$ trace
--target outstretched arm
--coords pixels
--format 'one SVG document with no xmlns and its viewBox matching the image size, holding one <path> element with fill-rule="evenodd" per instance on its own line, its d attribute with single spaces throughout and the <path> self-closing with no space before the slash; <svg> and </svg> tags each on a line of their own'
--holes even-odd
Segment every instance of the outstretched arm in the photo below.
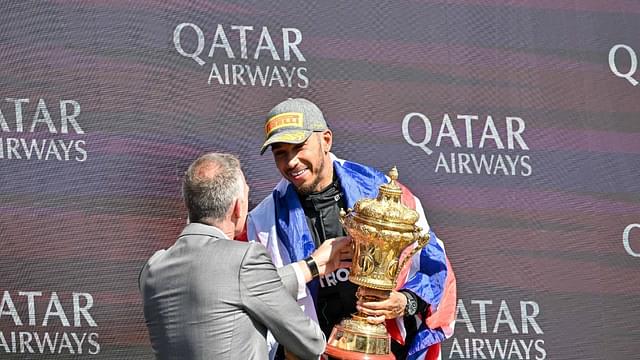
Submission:
<svg viewBox="0 0 640 360">
<path fill-rule="evenodd" d="M 240 272 L 240 288 L 241 298 L 246 311 L 255 319 L 266 326 L 272 333 L 276 339 L 280 343 L 293 353 L 302 358 L 316 358 L 321 355 L 325 347 L 325 339 L 318 325 L 305 315 L 300 307 L 289 292 L 285 289 L 276 269 L 263 246 L 258 244 L 252 244 L 245 255 Z"/>
</svg>

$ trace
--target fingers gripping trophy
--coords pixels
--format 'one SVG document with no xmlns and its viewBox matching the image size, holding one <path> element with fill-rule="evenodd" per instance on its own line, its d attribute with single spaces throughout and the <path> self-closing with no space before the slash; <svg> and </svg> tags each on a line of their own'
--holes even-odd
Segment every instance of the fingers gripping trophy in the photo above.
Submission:
<svg viewBox="0 0 640 360">
<path fill-rule="evenodd" d="M 388 298 L 391 291 L 396 288 L 398 275 L 411 257 L 429 242 L 429 234 L 422 234 L 422 229 L 416 225 L 419 217 L 417 212 L 401 204 L 402 190 L 396 182 L 399 173 L 395 167 L 389 171 L 390 182 L 380 186 L 377 199 L 360 199 L 348 213 L 341 212 L 341 222 L 352 239 L 354 248 L 351 271 L 349 280 L 359 286 L 359 290 L 363 287 L 380 290 L 372 292 L 379 296 L 363 295 L 358 291 L 357 296 L 359 300 L 370 301 L 380 301 Z M 390 337 L 384 324 L 371 324 L 366 320 L 367 315 L 359 312 L 344 320 L 333 328 L 327 344 L 326 354 L 334 358 L 346 360 L 359 360 L 363 359 L 380 360 L 395 359 L 390 349 Z M 400 262 L 403 251 L 417 242 L 416 246 Z"/>
</svg>

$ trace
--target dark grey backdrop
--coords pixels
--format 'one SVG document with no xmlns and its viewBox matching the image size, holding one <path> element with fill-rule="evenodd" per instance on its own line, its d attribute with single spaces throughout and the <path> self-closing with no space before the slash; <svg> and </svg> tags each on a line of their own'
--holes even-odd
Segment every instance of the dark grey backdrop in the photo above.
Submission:
<svg viewBox="0 0 640 360">
<path fill-rule="evenodd" d="M 291 95 L 313 99 L 323 110 L 335 134 L 336 155 L 385 169 L 397 164 L 402 180 L 421 198 L 431 225 L 444 241 L 458 278 L 460 300 L 456 333 L 443 347 L 444 359 L 630 359 L 639 356 L 640 241 L 640 86 L 633 85 L 640 46 L 640 4 L 629 1 L 491 1 L 329 1 L 315 2 L 265 1 L 113 1 L 10 1 L 0 4 L 0 302 L 0 358 L 151 358 L 136 281 L 141 264 L 157 249 L 170 246 L 186 220 L 179 196 L 179 176 L 194 158 L 206 151 L 227 151 L 240 155 L 250 184 L 252 204 L 262 200 L 279 178 L 269 154 L 259 156 L 264 116 L 275 103 Z M 425 140 L 426 125 L 431 124 L 431 138 Z M 243 30 L 246 41 L 246 57 L 241 44 Z M 415 144 L 424 142 L 431 154 Z"/>
</svg>

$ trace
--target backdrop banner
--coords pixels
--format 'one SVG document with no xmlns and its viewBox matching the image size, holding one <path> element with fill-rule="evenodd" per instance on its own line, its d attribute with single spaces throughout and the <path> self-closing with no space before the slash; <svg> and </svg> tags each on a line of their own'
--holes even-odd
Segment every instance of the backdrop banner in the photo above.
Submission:
<svg viewBox="0 0 640 360">
<path fill-rule="evenodd" d="M 148 0 L 142 1 L 3 1 L 0 5 L 0 359 L 153 359 L 136 279 L 142 266 L 155 251 L 172 245 L 187 219 L 180 195 L 180 178 L 190 163 L 203 152 L 229 152 L 239 155 L 251 189 L 251 207 L 265 197 L 280 178 L 270 151 L 260 156 L 265 116 L 272 106 L 288 97 L 306 97 L 320 106 L 334 134 L 335 155 L 386 170 L 397 165 L 402 181 L 421 199 L 432 227 L 444 241 L 458 280 L 456 331 L 443 345 L 444 359 L 631 359 L 640 357 L 640 182 L 640 2 L 621 0 L 597 1 L 472 0 L 428 1 L 207 1 Z"/>
</svg>

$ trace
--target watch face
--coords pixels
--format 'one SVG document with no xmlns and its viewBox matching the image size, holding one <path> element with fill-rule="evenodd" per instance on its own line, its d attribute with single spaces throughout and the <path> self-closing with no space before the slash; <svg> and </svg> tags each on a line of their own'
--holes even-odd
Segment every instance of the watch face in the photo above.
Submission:
<svg viewBox="0 0 640 360">
<path fill-rule="evenodd" d="M 407 302 L 405 310 L 405 314 L 408 315 L 415 315 L 415 314 L 417 310 L 417 303 L 413 297 L 405 295 L 407 299 Z"/>
<path fill-rule="evenodd" d="M 409 303 L 408 313 L 412 315 L 415 314 L 417 306 L 416 305 L 413 301 Z"/>
</svg>

